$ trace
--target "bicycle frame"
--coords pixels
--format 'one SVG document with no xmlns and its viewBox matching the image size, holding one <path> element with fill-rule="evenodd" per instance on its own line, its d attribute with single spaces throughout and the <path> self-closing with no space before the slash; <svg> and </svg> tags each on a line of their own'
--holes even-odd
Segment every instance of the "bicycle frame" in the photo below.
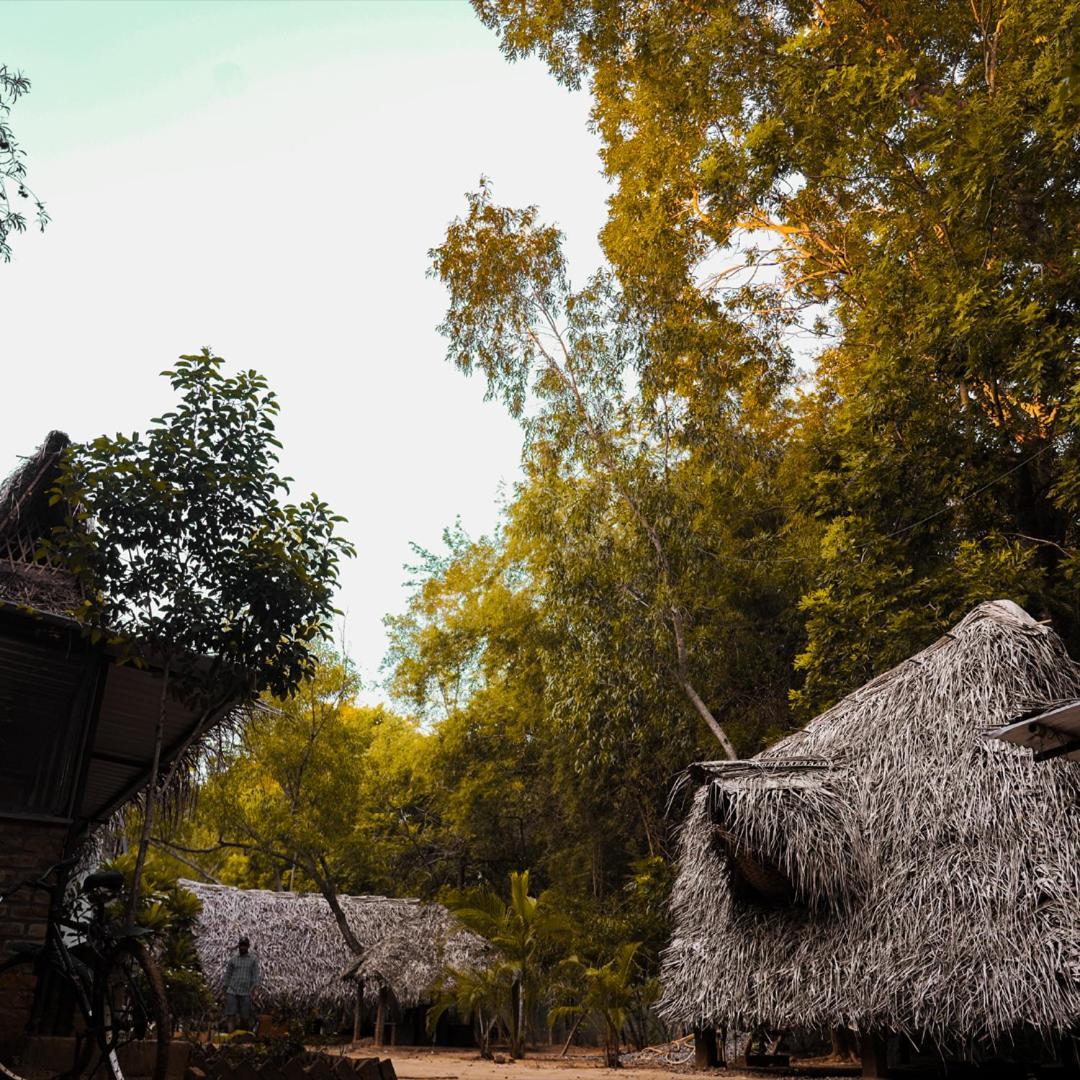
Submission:
<svg viewBox="0 0 1080 1080">
<path fill-rule="evenodd" d="M 50 898 L 45 939 L 42 944 L 21 950 L 0 966 L 0 975 L 32 958 L 36 985 L 28 1032 L 39 1032 L 43 1022 L 44 1003 L 42 992 L 47 977 L 56 976 L 75 993 L 75 1005 L 85 1022 L 85 1031 L 76 1034 L 74 1057 L 76 1064 L 80 1059 L 81 1039 L 92 1039 L 108 1059 L 114 1077 L 123 1077 L 115 1049 L 108 1047 L 105 1035 L 107 1018 L 94 1016 L 93 993 L 95 979 L 104 976 L 109 945 L 115 944 L 106 929 L 104 915 L 105 899 L 100 895 L 88 897 L 92 910 L 91 918 L 84 922 L 69 917 L 63 906 L 67 881 L 62 874 L 52 885 L 45 880 L 56 872 L 67 868 L 71 860 L 53 867 L 38 881 L 23 881 L 0 895 L 0 906 L 24 887 L 47 892 Z M 89 951 L 88 963 L 73 954 L 62 932 L 66 929 L 74 931 L 81 939 L 81 946 Z"/>
</svg>

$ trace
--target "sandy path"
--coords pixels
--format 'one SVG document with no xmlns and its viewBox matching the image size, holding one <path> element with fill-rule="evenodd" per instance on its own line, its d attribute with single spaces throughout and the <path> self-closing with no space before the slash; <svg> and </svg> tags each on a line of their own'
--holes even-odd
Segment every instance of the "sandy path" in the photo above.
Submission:
<svg viewBox="0 0 1080 1080">
<path fill-rule="evenodd" d="M 563 1059 L 546 1055 L 527 1056 L 522 1061 L 499 1063 L 480 1059 L 476 1050 L 425 1050 L 395 1047 L 383 1049 L 382 1053 L 389 1053 L 399 1080 L 531 1080 L 603 1080 L 606 1076 L 614 1080 L 661 1080 L 665 1077 L 687 1079 L 688 1069 L 626 1067 L 616 1072 L 606 1070 L 598 1056 L 593 1059 L 573 1055 Z M 725 1080 L 738 1080 L 741 1074 L 724 1071 Z M 359 1051 L 357 1056 L 364 1056 L 364 1051 Z"/>
</svg>

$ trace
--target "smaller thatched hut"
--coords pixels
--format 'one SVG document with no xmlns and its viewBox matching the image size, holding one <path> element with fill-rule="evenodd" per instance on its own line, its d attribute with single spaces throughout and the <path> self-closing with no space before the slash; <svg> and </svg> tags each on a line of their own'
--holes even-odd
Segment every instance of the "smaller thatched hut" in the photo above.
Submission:
<svg viewBox="0 0 1080 1080">
<path fill-rule="evenodd" d="M 375 1004 L 383 991 L 388 994 L 400 1009 L 407 1009 L 430 1003 L 433 986 L 447 968 L 468 969 L 488 964 L 491 953 L 490 946 L 475 934 L 462 928 L 447 909 L 438 903 L 415 904 L 398 925 L 374 942 L 345 974 L 360 985 L 365 1001 Z"/>
<path fill-rule="evenodd" d="M 447 964 L 464 968 L 487 962 L 488 946 L 481 938 L 457 924 L 445 906 L 412 899 L 341 895 L 338 899 L 353 932 L 365 950 L 359 959 L 347 948 L 327 902 L 321 894 L 246 890 L 185 880 L 180 883 L 197 896 L 203 905 L 193 936 L 205 976 L 215 993 L 221 990 L 225 967 L 240 935 L 246 933 L 261 963 L 264 993 L 275 1005 L 350 1014 L 358 996 L 374 1010 L 381 1006 L 397 1019 L 404 1041 L 423 1038 L 422 1008 L 431 1000 L 431 988 Z"/>
</svg>

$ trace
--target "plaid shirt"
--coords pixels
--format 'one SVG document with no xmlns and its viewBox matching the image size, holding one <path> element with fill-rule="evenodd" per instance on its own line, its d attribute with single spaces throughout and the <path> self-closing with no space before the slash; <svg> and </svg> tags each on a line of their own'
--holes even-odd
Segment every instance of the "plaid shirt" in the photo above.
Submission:
<svg viewBox="0 0 1080 1080">
<path fill-rule="evenodd" d="M 250 952 L 245 955 L 237 953 L 230 957 L 225 974 L 225 991 L 230 994 L 237 995 L 250 995 L 253 989 L 259 986 L 261 982 L 261 973 L 258 958 Z"/>
</svg>

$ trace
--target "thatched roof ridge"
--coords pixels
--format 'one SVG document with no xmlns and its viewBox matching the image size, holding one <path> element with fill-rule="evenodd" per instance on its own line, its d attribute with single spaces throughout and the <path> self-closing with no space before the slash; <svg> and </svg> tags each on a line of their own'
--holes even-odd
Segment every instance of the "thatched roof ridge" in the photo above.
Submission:
<svg viewBox="0 0 1080 1080">
<path fill-rule="evenodd" d="M 1024 750 L 984 738 L 982 734 L 1036 705 L 1078 696 L 1080 673 L 1057 636 L 1007 600 L 981 605 L 932 646 L 865 686 L 753 760 L 747 770 L 698 767 L 698 791 L 680 836 L 680 874 L 673 894 L 674 936 L 663 958 L 663 1014 L 690 1027 L 718 1023 L 822 1028 L 845 1023 L 947 1040 L 997 1038 L 1022 1026 L 1059 1034 L 1080 1018 L 1080 765 L 1063 761 L 1037 765 Z M 740 861 L 792 886 L 782 903 L 765 890 L 739 890 Z M 772 763 L 811 760 L 822 766 L 804 769 L 769 768 Z"/>
<path fill-rule="evenodd" d="M 78 592 L 73 575 L 34 557 L 39 542 L 50 534 L 52 526 L 63 522 L 62 507 L 51 504 L 51 491 L 57 480 L 59 465 L 71 440 L 61 431 L 51 431 L 40 447 L 9 475 L 0 487 L 0 601 L 26 606 L 58 614 L 68 612 L 78 601 Z"/>
<path fill-rule="evenodd" d="M 56 469 L 65 450 L 70 444 L 69 436 L 59 431 L 51 431 L 39 448 L 32 454 L 0 484 L 0 541 L 17 528 L 20 522 L 36 512 L 43 512 L 48 504 L 48 490 L 55 482 Z"/>
<path fill-rule="evenodd" d="M 405 1008 L 430 999 L 430 986 L 441 972 L 444 960 L 463 966 L 483 951 L 475 936 L 459 929 L 449 912 L 440 905 L 412 899 L 343 895 L 338 898 L 351 928 L 365 950 L 361 963 L 347 948 L 325 898 L 321 894 L 246 890 L 185 880 L 180 883 L 201 899 L 202 909 L 193 935 L 205 976 L 216 991 L 221 989 L 226 964 L 241 934 L 247 934 L 260 961 L 266 993 L 273 999 L 302 1007 L 346 1004 L 354 999 L 355 987 L 342 976 L 360 967 L 366 999 L 374 1000 L 384 985 Z"/>
</svg>

